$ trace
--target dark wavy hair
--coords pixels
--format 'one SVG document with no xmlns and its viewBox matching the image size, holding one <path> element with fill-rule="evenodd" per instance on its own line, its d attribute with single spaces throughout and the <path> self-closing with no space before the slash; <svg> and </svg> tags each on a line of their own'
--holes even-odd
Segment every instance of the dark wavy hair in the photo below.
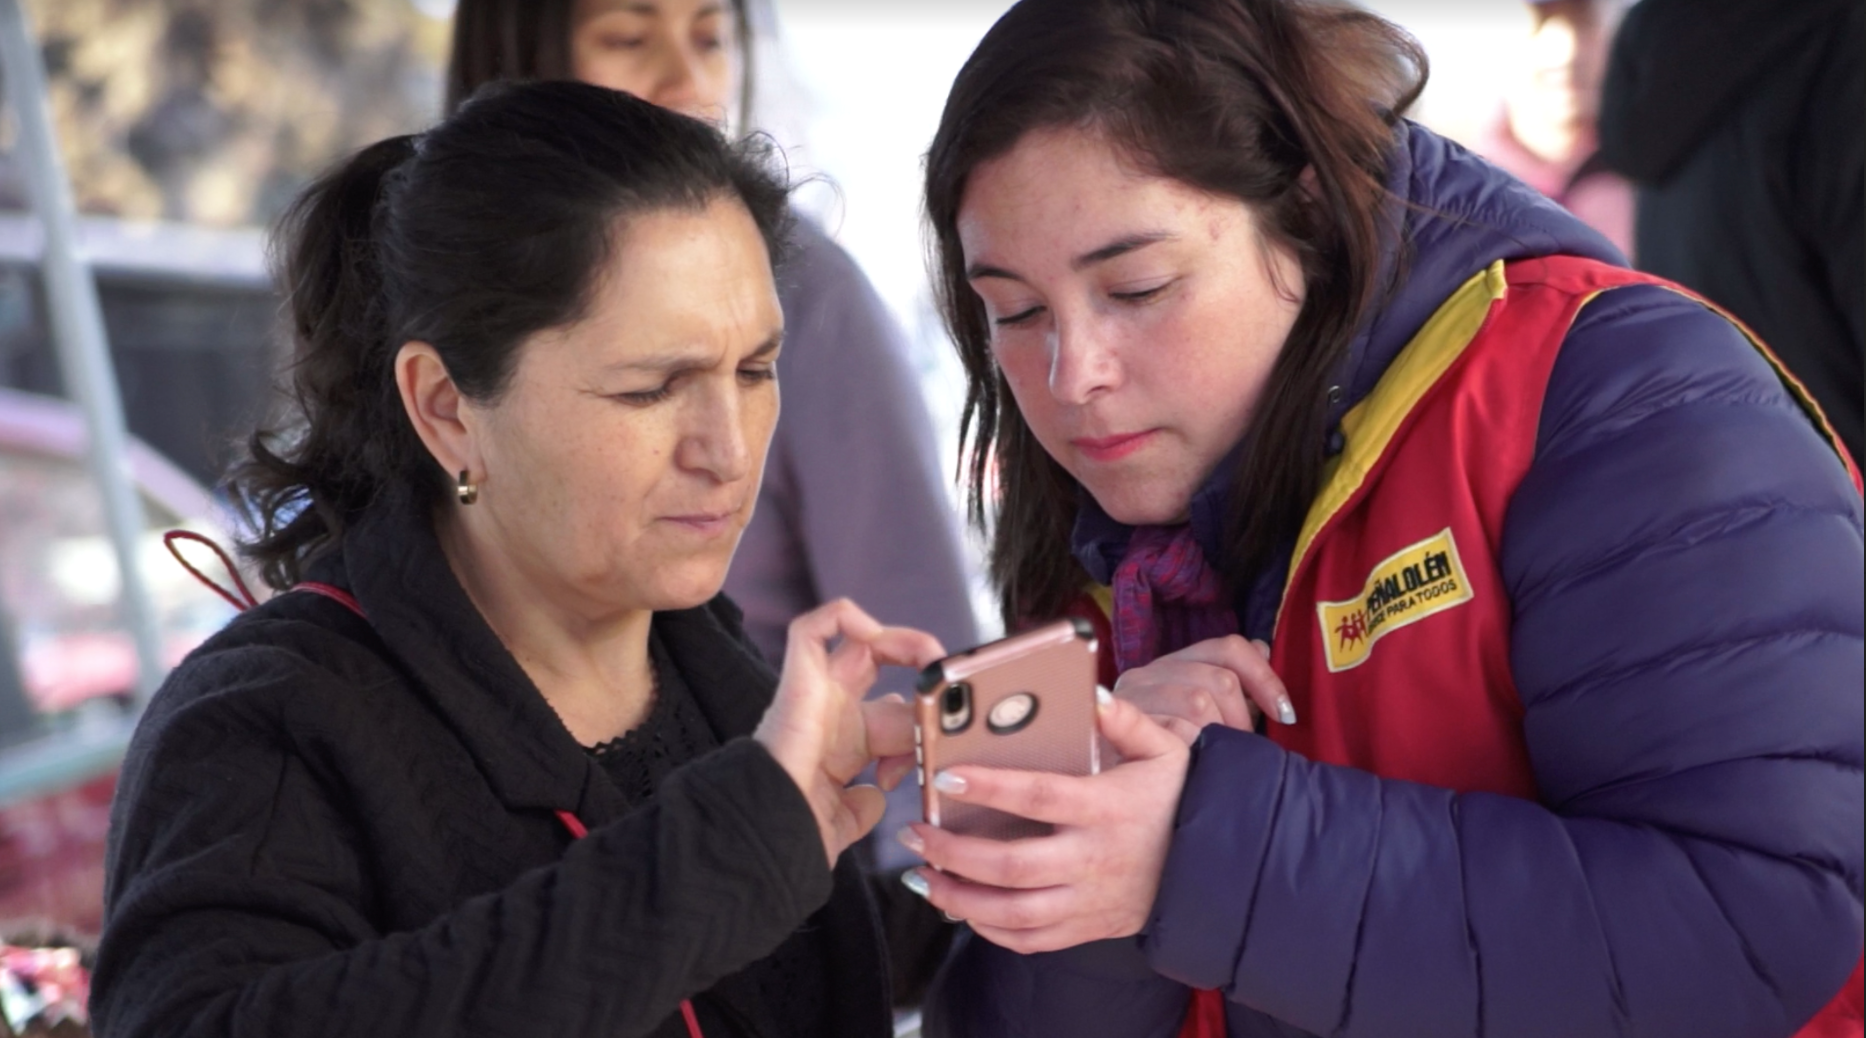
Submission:
<svg viewBox="0 0 1866 1038">
<path fill-rule="evenodd" d="M 1320 482 L 1330 379 L 1378 295 L 1383 246 L 1391 225 L 1385 178 L 1399 119 L 1425 86 L 1426 58 L 1416 41 L 1392 24 L 1360 9 L 1312 0 L 1022 0 L 999 20 L 972 54 L 953 86 L 926 163 L 926 212 L 934 240 L 934 289 L 968 377 L 961 435 L 971 448 L 969 509 L 972 521 L 991 532 L 990 569 L 1008 624 L 1055 615 L 1080 593 L 1089 578 L 1071 554 L 1070 536 L 1079 501 L 1076 481 L 1037 443 L 993 360 L 983 305 L 969 283 L 957 222 L 971 172 L 1040 128 L 1078 127 L 1103 135 L 1141 170 L 1248 204 L 1271 239 L 1295 252 L 1306 276 L 1306 298 L 1246 432 L 1247 449 L 1233 474 L 1233 504 L 1223 557 L 1212 561 L 1236 586 L 1297 532 Z"/>
<path fill-rule="evenodd" d="M 229 479 L 230 495 L 254 531 L 240 546 L 275 589 L 296 584 L 310 559 L 341 544 L 346 527 L 387 488 L 401 486 L 438 504 L 448 492 L 447 477 L 423 446 L 404 410 L 393 376 L 394 357 L 406 341 L 432 343 L 454 383 L 468 399 L 493 403 L 510 382 L 520 344 L 537 332 L 573 323 L 584 314 L 594 284 L 631 216 L 667 210 L 699 211 L 718 199 L 736 199 L 750 212 L 777 267 L 789 232 L 788 188 L 762 138 L 731 144 L 706 124 L 615 91 L 570 81 L 491 86 L 426 133 L 380 141 L 326 172 L 291 205 L 273 234 L 273 264 L 286 301 L 293 351 L 283 415 L 254 433 Z"/>
<path fill-rule="evenodd" d="M 573 78 L 571 52 L 572 18 L 575 0 L 459 0 L 454 16 L 452 43 L 446 77 L 445 107 L 450 113 L 484 84 L 507 80 L 556 80 Z M 737 35 L 740 72 L 740 104 L 749 113 L 752 99 L 752 66 L 751 27 L 746 0 L 729 0 Z"/>
</svg>

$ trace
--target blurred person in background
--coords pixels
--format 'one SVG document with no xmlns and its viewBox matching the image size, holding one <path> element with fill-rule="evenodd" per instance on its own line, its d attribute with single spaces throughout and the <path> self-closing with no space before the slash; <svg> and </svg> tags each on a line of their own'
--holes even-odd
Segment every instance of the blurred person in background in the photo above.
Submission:
<svg viewBox="0 0 1866 1038">
<path fill-rule="evenodd" d="M 794 616 L 836 597 L 848 596 L 885 621 L 928 631 L 956 649 L 977 641 L 954 510 L 941 474 L 931 424 L 899 328 L 854 260 L 806 217 L 798 214 L 795 257 L 781 276 L 779 290 L 788 325 L 781 370 L 787 395 L 757 509 L 727 579 L 726 590 L 745 613 L 746 631 L 775 664 L 783 659 L 786 626 Z M 624 91 L 725 127 L 745 111 L 751 89 L 748 0 L 460 0 L 447 79 L 448 106 L 456 106 L 484 83 L 502 79 L 577 79 Z M 877 691 L 909 691 L 912 674 L 885 675 Z"/>
<path fill-rule="evenodd" d="M 912 763 L 906 704 L 861 701 L 882 664 L 922 666 L 944 650 L 929 634 L 882 626 L 844 599 L 794 620 L 781 677 L 762 660 L 719 587 L 755 499 L 780 400 L 774 366 L 786 335 L 772 272 L 789 226 L 788 189 L 757 146 L 731 145 L 711 126 L 614 91 L 562 81 L 492 89 L 425 133 L 376 143 L 325 174 L 287 213 L 276 244 L 294 338 L 293 393 L 279 427 L 256 433 L 231 485 L 257 531 L 244 550 L 279 594 L 238 618 L 182 663 L 154 697 L 128 749 L 112 817 L 104 928 L 90 1000 L 98 1033 L 109 1036 L 467 1035 L 630 1038 L 883 1037 L 891 1031 L 886 970 L 866 880 L 842 852 L 881 816 L 881 794 L 848 783 L 879 754 L 893 777 Z"/>
<path fill-rule="evenodd" d="M 906 836 L 929 863 L 910 883 L 970 928 L 928 1000 L 927 1033 L 945 1036 L 1620 1035 L 1738 1038 L 1860 1034 L 1862 878 L 1866 871 L 1862 509 L 1859 476 L 1816 409 L 1759 344 L 1697 295 L 1636 270 L 1582 222 L 1472 153 L 1403 118 L 1425 83 L 1424 56 L 1406 33 L 1358 7 L 1311 0 L 1021 0 L 987 33 L 955 81 L 926 163 L 941 304 L 968 376 L 974 508 L 993 519 L 992 565 L 1007 626 L 1082 607 L 1105 611 L 1115 679 L 1101 728 L 1123 760 L 1091 777 L 959 766 L 933 778 L 951 799 L 1053 824 L 1052 834 L 1001 843 L 914 824 Z M 1253 727 L 1239 695 L 1278 686 L 1288 702 Z"/>
<path fill-rule="evenodd" d="M 1684 284 L 1727 308 L 1767 341 L 1820 402 L 1856 460 L 1866 444 L 1866 365 L 1866 6 L 1855 0 L 1716 0 L 1644 0 L 1628 11 L 1613 46 L 1599 119 L 1602 159 L 1637 184 L 1635 250 L 1640 267 Z"/>
<path fill-rule="evenodd" d="M 1633 256 L 1633 194 L 1631 186 L 1598 159 L 1597 128 L 1601 84 L 1619 0 L 1533 0 L 1527 5 L 1531 26 L 1517 74 L 1507 88 L 1500 113 L 1474 145 L 1477 152 L 1558 203 L 1597 230 L 1627 257 Z"/>
</svg>

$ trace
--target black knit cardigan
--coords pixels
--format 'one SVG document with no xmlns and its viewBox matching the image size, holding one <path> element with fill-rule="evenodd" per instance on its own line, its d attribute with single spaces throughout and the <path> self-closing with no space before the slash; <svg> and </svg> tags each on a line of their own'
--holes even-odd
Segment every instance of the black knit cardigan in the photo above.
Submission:
<svg viewBox="0 0 1866 1038">
<path fill-rule="evenodd" d="M 390 500 L 366 514 L 310 576 L 351 591 L 369 619 L 317 594 L 284 594 L 243 615 L 190 656 L 157 693 L 130 746 L 111 819 L 105 925 L 90 1004 L 101 1036 L 508 1036 L 630 1038 L 657 1033 L 685 997 L 708 991 L 729 1011 L 733 975 L 790 939 L 807 941 L 834 982 L 826 1035 L 874 1038 L 890 1032 L 887 971 L 875 911 L 850 854 L 830 871 L 811 812 L 794 783 L 750 734 L 771 699 L 776 677 L 742 636 L 729 601 L 655 616 L 655 631 L 724 745 L 670 774 L 648 804 L 633 809 L 566 729 L 466 597 L 419 509 Z M 587 823 L 589 838 L 572 840 L 558 811 Z"/>
</svg>

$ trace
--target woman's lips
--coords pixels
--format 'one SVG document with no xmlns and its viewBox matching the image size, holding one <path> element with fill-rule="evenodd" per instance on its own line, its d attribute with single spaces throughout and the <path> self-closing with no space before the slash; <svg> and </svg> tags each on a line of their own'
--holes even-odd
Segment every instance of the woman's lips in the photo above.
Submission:
<svg viewBox="0 0 1866 1038">
<path fill-rule="evenodd" d="M 1122 459 L 1136 452 L 1148 443 L 1157 430 L 1147 430 L 1139 432 L 1096 438 L 1078 438 L 1070 441 L 1077 451 L 1089 460 L 1097 462 L 1110 462 Z"/>
<path fill-rule="evenodd" d="M 713 536 L 729 531 L 736 512 L 706 513 L 663 517 L 665 521 L 686 530 L 706 536 Z"/>
</svg>

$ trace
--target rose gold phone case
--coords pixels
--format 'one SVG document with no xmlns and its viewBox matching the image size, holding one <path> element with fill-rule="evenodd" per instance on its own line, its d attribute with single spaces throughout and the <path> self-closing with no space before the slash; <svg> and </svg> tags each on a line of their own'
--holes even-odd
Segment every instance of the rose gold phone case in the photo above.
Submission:
<svg viewBox="0 0 1866 1038">
<path fill-rule="evenodd" d="M 1099 742 L 1096 722 L 1097 646 L 1092 626 L 1080 619 L 1059 621 L 937 661 L 921 673 L 916 700 L 916 747 L 925 821 L 957 833 L 1003 840 L 1048 834 L 1052 826 L 994 810 L 951 800 L 935 791 L 930 780 L 941 770 L 961 763 L 1085 776 L 1099 772 Z M 971 686 L 971 721 L 963 731 L 942 731 L 941 698 L 948 687 L 960 682 Z M 1022 693 L 1035 696 L 1034 710 L 1016 730 L 997 732 L 991 721 L 993 707 Z"/>
</svg>

